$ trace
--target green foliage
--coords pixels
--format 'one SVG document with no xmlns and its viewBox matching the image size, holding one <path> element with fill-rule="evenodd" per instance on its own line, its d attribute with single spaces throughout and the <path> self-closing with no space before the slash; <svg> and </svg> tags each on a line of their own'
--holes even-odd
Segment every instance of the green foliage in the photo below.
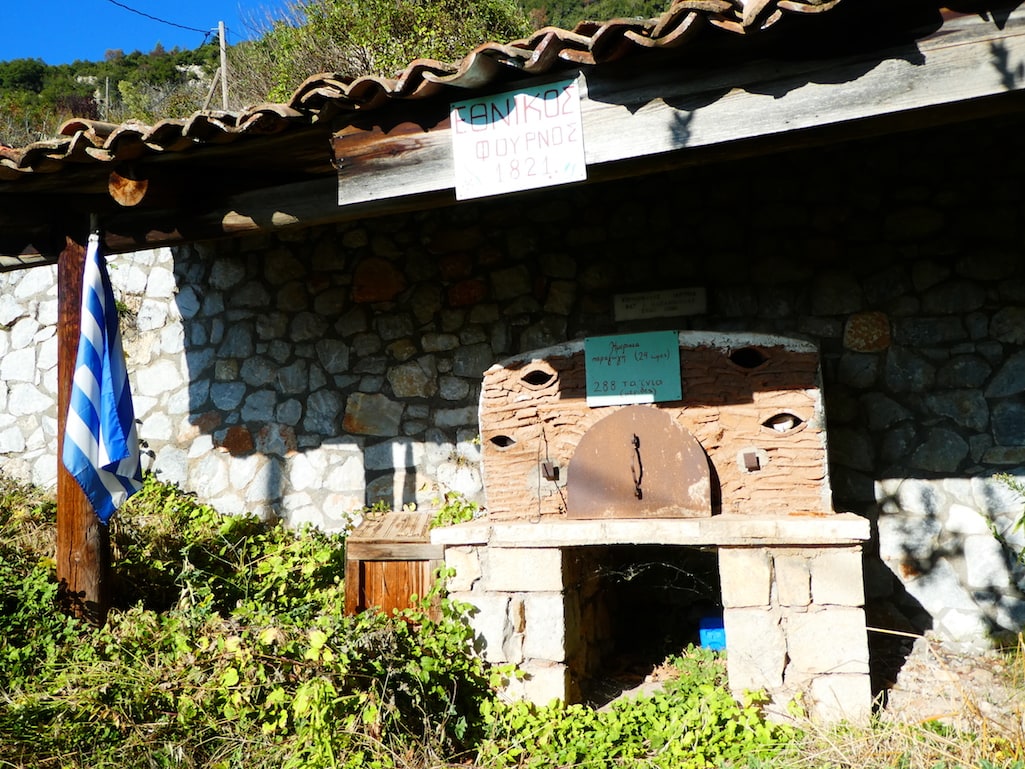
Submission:
<svg viewBox="0 0 1025 769">
<path fill-rule="evenodd" d="M 489 40 L 513 40 L 530 32 L 525 16 L 513 0 L 349 0 L 294 0 L 288 4 L 287 19 L 274 21 L 260 40 L 235 46 L 230 52 L 230 70 L 235 81 L 231 86 L 245 101 L 284 100 L 308 77 L 319 72 L 335 72 L 342 76 L 394 75 L 416 58 L 431 58 L 447 61 L 457 61 L 474 47 Z"/>
<path fill-rule="evenodd" d="M 582 20 L 603 21 L 615 18 L 652 18 L 667 10 L 670 4 L 667 0 L 520 0 L 520 4 L 528 14 L 534 27 L 555 26 L 572 29 Z"/>
<path fill-rule="evenodd" d="M 523 703 L 508 704 L 488 703 L 484 715 L 490 733 L 480 749 L 479 761 L 486 766 L 546 767 L 553 766 L 599 767 L 665 767 L 669 769 L 705 769 L 710 767 L 751 765 L 770 759 L 798 735 L 792 727 L 765 722 L 755 697 L 738 704 L 727 690 L 724 661 L 709 650 L 691 648 L 673 661 L 679 674 L 659 692 L 647 697 L 616 701 L 608 710 L 596 711 L 581 705 L 551 705 L 539 708 Z"/>
<path fill-rule="evenodd" d="M 1008 473 L 1003 473 L 993 476 L 996 480 L 1002 483 L 1012 491 L 1017 494 L 1020 499 L 1025 500 L 1025 483 L 1019 478 Z M 1015 523 L 1013 528 L 1019 530 L 1025 529 L 1025 506 Z M 999 532 L 991 525 L 992 532 L 997 539 L 1006 547 L 1011 547 L 1007 541 L 1005 536 Z M 1021 563 L 1025 564 L 1025 550 L 1019 550 L 1017 554 L 1017 560 Z"/>
<path fill-rule="evenodd" d="M 151 53 L 113 51 L 101 62 L 78 61 L 69 65 L 48 65 L 38 59 L 16 59 L 0 63 L 0 143 L 19 146 L 55 136 L 61 123 L 72 117 L 119 121 L 131 118 L 150 120 L 161 117 L 186 115 L 200 108 L 207 91 L 207 81 L 216 68 L 219 54 L 217 44 L 210 43 L 194 50 L 166 50 L 158 45 Z"/>
<path fill-rule="evenodd" d="M 492 679 L 513 674 L 511 669 L 489 669 L 475 651 L 475 637 L 466 619 L 470 607 L 443 596 L 441 582 L 411 609 L 387 617 L 374 612 L 344 616 L 345 537 L 307 529 L 291 531 L 277 523 L 222 515 L 175 487 L 146 478 L 143 489 L 115 516 L 111 531 L 120 600 L 103 629 L 88 628 L 56 611 L 52 545 L 53 507 L 27 488 L 0 479 L 0 766 L 178 767 L 423 767 L 474 760 L 488 766 L 646 766 L 701 767 L 770 755 L 788 731 L 764 724 L 754 703 L 736 705 L 726 690 L 721 663 L 706 652 L 693 651 L 678 660 L 679 676 L 664 693 L 597 713 L 582 706 L 537 708 L 499 703 Z M 454 494 L 445 501 L 451 521 L 472 512 L 474 506 Z"/>
<path fill-rule="evenodd" d="M 100 766 L 174 765 L 314 767 L 344 765 L 393 765 L 395 752 L 413 747 L 449 756 L 465 751 L 479 723 L 479 703 L 491 696 L 484 664 L 473 652 L 473 636 L 463 617 L 467 607 L 429 594 L 420 607 L 389 618 L 373 613 L 344 617 L 344 538 L 309 529 L 297 532 L 250 517 L 225 517 L 176 488 L 147 478 L 142 490 L 114 518 L 112 536 L 121 601 L 103 630 L 88 628 L 56 611 L 53 562 L 13 547 L 0 564 L 0 702 L 0 765 L 81 765 Z M 3 542 L 19 539 L 15 531 L 26 519 L 27 501 L 18 500 L 18 512 L 6 512 Z"/>
<path fill-rule="evenodd" d="M 467 499 L 461 494 L 457 492 L 448 492 L 442 498 L 432 518 L 431 527 L 435 528 L 467 522 L 473 519 L 480 509 L 476 503 Z"/>
</svg>

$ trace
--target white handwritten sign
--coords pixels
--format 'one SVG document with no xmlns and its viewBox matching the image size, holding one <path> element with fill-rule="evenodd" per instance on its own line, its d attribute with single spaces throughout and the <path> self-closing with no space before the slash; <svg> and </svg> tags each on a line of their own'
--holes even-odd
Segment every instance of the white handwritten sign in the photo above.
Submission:
<svg viewBox="0 0 1025 769">
<path fill-rule="evenodd" d="M 706 292 L 704 287 L 689 287 L 640 293 L 624 294 L 614 296 L 614 320 L 620 321 L 704 314 L 707 310 Z"/>
<path fill-rule="evenodd" d="M 676 331 L 663 331 L 637 334 L 584 338 L 587 405 L 592 407 L 599 406 L 673 401 L 682 399 L 682 387 L 679 358 L 679 337 Z"/>
<path fill-rule="evenodd" d="M 579 87 L 576 80 L 566 80 L 521 90 L 454 103 L 451 107 L 451 122 L 457 198 L 461 200 L 584 180 L 586 176 L 580 109 Z"/>
</svg>

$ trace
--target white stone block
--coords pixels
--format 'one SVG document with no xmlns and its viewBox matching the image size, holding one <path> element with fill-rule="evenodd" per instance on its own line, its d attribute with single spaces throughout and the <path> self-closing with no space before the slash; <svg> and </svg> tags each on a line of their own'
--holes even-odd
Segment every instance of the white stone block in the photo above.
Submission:
<svg viewBox="0 0 1025 769">
<path fill-rule="evenodd" d="M 186 483 L 187 477 L 187 456 L 186 452 L 176 447 L 168 445 L 159 449 L 153 465 L 153 469 L 162 481 L 182 485 Z"/>
<path fill-rule="evenodd" d="M 159 411 L 155 411 L 147 416 L 138 427 L 138 432 L 139 438 L 146 441 L 161 442 L 171 441 L 173 429 L 170 419 L 166 414 Z"/>
<path fill-rule="evenodd" d="M 944 639 L 944 643 L 954 649 L 968 652 L 987 649 L 990 645 L 990 627 L 979 608 L 974 607 L 970 610 L 953 608 L 938 611 L 934 616 L 934 630 Z"/>
<path fill-rule="evenodd" d="M 525 674 L 521 680 L 511 681 L 505 692 L 505 696 L 510 699 L 523 699 L 539 706 L 547 705 L 555 701 L 566 702 L 569 682 L 569 670 L 565 664 L 539 661 L 528 661 L 518 667 Z"/>
<path fill-rule="evenodd" d="M 525 623 L 523 653 L 526 658 L 540 659 L 557 662 L 563 662 L 567 660 L 566 645 L 566 622 L 565 599 L 563 593 L 530 593 L 523 596 Z"/>
<path fill-rule="evenodd" d="M 482 649 L 485 660 L 490 663 L 503 663 L 512 661 L 507 657 L 507 641 L 513 634 L 508 612 L 510 595 L 489 593 L 449 593 L 452 599 L 472 605 L 477 611 L 472 611 L 469 621 Z"/>
<path fill-rule="evenodd" d="M 809 563 L 810 568 L 812 597 L 815 604 L 836 605 L 856 607 L 863 606 L 865 602 L 862 555 L 859 546 L 850 548 L 831 548 L 819 550 Z"/>
<path fill-rule="evenodd" d="M 19 350 L 27 347 L 32 344 L 37 333 L 40 327 L 39 323 L 33 318 L 29 317 L 21 318 L 11 329 L 10 334 L 10 340 L 11 348 L 15 350 Z"/>
<path fill-rule="evenodd" d="M 32 482 L 44 488 L 54 488 L 56 484 L 57 470 L 57 464 L 55 452 L 46 451 L 42 456 L 35 458 L 32 462 L 29 478 Z"/>
<path fill-rule="evenodd" d="M 162 300 L 158 301 L 146 299 L 142 304 L 136 317 L 136 326 L 141 331 L 150 331 L 163 328 L 166 325 L 168 317 L 168 306 L 167 302 Z"/>
<path fill-rule="evenodd" d="M 149 296 L 156 297 L 169 298 L 174 295 L 176 287 L 176 282 L 171 269 L 156 267 L 149 272 L 148 279 L 146 285 L 146 292 Z"/>
<path fill-rule="evenodd" d="M 24 315 L 26 311 L 24 306 L 14 300 L 13 296 L 5 290 L 0 296 L 0 325 L 11 325 L 13 321 Z"/>
<path fill-rule="evenodd" d="M 15 416 L 35 416 L 48 410 L 54 406 L 53 399 L 43 393 L 31 384 L 23 383 L 16 383 L 10 388 L 7 406 L 8 413 Z M 1 375 L 0 380 L 5 381 Z"/>
<path fill-rule="evenodd" d="M 454 592 L 469 591 L 482 575 L 479 551 L 474 547 L 447 547 L 445 551 L 445 559 L 447 567 L 455 570 L 455 574 L 448 579 L 448 590 Z"/>
<path fill-rule="evenodd" d="M 868 673 L 868 650 L 864 611 L 860 608 L 832 607 L 800 613 L 791 613 L 786 616 L 785 626 L 789 659 L 788 677 L 792 671 L 796 675 L 831 673 Z"/>
<path fill-rule="evenodd" d="M 541 591 L 561 592 L 563 588 L 562 552 L 558 549 L 536 548 L 492 548 L 488 549 L 483 563 L 484 569 L 483 583 L 486 590 L 514 592 Z"/>
<path fill-rule="evenodd" d="M 720 547 L 718 555 L 723 605 L 727 608 L 768 606 L 770 602 L 770 594 L 772 579 L 772 568 L 768 550 L 760 548 L 738 548 Z"/>
<path fill-rule="evenodd" d="M 948 509 L 945 527 L 947 531 L 964 535 L 981 534 L 989 534 L 989 526 L 987 518 L 974 508 L 958 504 L 952 504 Z"/>
<path fill-rule="evenodd" d="M 339 491 L 363 490 L 366 476 L 361 456 L 347 456 L 342 455 L 343 459 L 339 462 L 335 457 L 331 461 L 336 463 L 328 473 L 324 482 L 324 487 L 330 490 Z"/>
<path fill-rule="evenodd" d="M 245 489 L 254 479 L 262 464 L 267 461 L 265 457 L 257 454 L 241 457 L 233 457 L 229 469 L 229 481 L 232 486 L 237 489 Z"/>
<path fill-rule="evenodd" d="M 20 429 L 16 426 L 12 425 L 4 429 L 0 430 L 0 454 L 16 454 L 24 451 L 26 446 L 24 437 Z"/>
<path fill-rule="evenodd" d="M 1011 583 L 1010 574 L 1007 567 L 1006 555 L 1003 546 L 989 532 L 968 536 L 964 540 L 964 556 L 967 586 L 971 588 L 986 589 L 1009 587 Z"/>
<path fill-rule="evenodd" d="M 777 591 L 777 598 L 780 605 L 798 607 L 808 606 L 811 601 L 811 577 L 809 559 L 804 555 L 790 552 L 784 553 L 776 550 L 773 560 L 774 572 Z"/>
<path fill-rule="evenodd" d="M 367 469 L 376 470 L 392 470 L 398 468 L 410 468 L 417 467 L 423 459 L 425 453 L 423 443 L 406 438 L 398 438 L 367 447 L 364 459 Z"/>
<path fill-rule="evenodd" d="M 746 690 L 776 691 L 782 686 L 784 669 L 786 664 L 787 645 L 779 612 L 764 608 L 725 608 L 723 617 L 727 644 L 727 667 L 730 690 L 739 695 Z"/>
<path fill-rule="evenodd" d="M 320 477 L 317 468 L 309 453 L 297 453 L 289 458 L 289 468 L 288 473 L 290 485 L 293 490 L 310 490 L 320 487 Z"/>
<path fill-rule="evenodd" d="M 184 382 L 178 366 L 168 360 L 160 360 L 148 366 L 136 370 L 133 385 L 137 387 L 140 394 L 156 396 L 173 391 L 182 386 Z"/>
<path fill-rule="evenodd" d="M 819 676 L 811 681 L 807 694 L 807 701 L 811 718 L 822 723 L 836 723 L 842 721 L 858 725 L 867 725 L 871 717 L 872 707 L 872 696 L 870 678 L 867 674 L 840 674 Z"/>
<path fill-rule="evenodd" d="M 37 295 L 46 296 L 54 290 L 56 285 L 56 267 L 49 269 L 39 267 L 18 272 L 18 279 L 14 287 L 13 293 L 15 298 L 22 299 L 33 297 Z"/>
<path fill-rule="evenodd" d="M 326 530 L 333 532 L 352 529 L 356 525 L 356 515 L 355 511 L 363 505 L 364 495 L 362 491 L 355 493 L 333 492 L 326 495 L 321 502 L 321 508 L 324 515 Z"/>
<path fill-rule="evenodd" d="M 947 609 L 955 609 L 970 613 L 979 611 L 976 602 L 962 585 L 955 569 L 947 560 L 938 560 L 930 570 L 904 583 L 907 590 L 922 606 L 934 619 Z"/>
<path fill-rule="evenodd" d="M 40 301 L 38 307 L 36 315 L 38 321 L 44 326 L 51 326 L 56 328 L 58 317 L 58 308 L 59 304 L 57 300 L 49 300 L 45 301 Z"/>
<path fill-rule="evenodd" d="M 8 383 L 15 382 L 24 382 L 31 383 L 35 382 L 36 362 L 35 347 L 30 347 L 8 352 L 0 363 L 0 379 Z"/>
</svg>

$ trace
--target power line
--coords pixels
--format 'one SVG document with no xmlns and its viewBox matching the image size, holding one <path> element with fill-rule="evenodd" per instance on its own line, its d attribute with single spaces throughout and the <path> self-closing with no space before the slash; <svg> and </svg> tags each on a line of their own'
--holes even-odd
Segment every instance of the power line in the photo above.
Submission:
<svg viewBox="0 0 1025 769">
<path fill-rule="evenodd" d="M 112 4 L 126 10 L 154 21 L 184 30 L 200 33 L 205 35 L 209 34 L 210 30 L 199 29 L 175 23 L 141 11 L 131 7 L 117 0 L 107 0 Z"/>
</svg>

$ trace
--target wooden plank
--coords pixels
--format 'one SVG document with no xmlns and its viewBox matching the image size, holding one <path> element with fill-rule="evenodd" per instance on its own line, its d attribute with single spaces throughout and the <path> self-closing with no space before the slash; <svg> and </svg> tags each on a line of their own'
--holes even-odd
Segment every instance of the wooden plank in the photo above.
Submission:
<svg viewBox="0 0 1025 769">
<path fill-rule="evenodd" d="M 410 598 L 414 595 L 421 599 L 427 595 L 433 587 L 435 571 L 444 565 L 443 560 L 391 561 L 364 561 L 348 559 L 346 569 L 346 591 L 345 612 L 350 615 L 373 608 L 387 614 L 411 607 Z M 435 603 L 430 614 L 437 619 L 439 608 Z"/>
<path fill-rule="evenodd" d="M 415 595 L 422 599 L 430 590 L 433 583 L 433 570 L 438 567 L 432 562 L 364 562 L 363 610 L 374 607 L 386 614 L 411 607 L 410 597 Z"/>
<path fill-rule="evenodd" d="M 352 558 L 347 554 L 344 579 L 345 597 L 345 614 L 351 616 L 360 611 L 361 595 L 361 587 L 363 583 L 362 564 L 358 559 Z"/>
<path fill-rule="evenodd" d="M 348 541 L 346 547 L 347 557 L 366 561 L 401 560 L 430 560 L 444 557 L 444 546 L 425 543 L 372 543 L 354 542 Z"/>
<path fill-rule="evenodd" d="M 430 537 L 431 514 L 420 512 L 392 512 L 376 517 L 367 518 L 354 530 L 347 540 L 350 545 L 355 542 L 398 543 L 427 543 Z"/>
</svg>

